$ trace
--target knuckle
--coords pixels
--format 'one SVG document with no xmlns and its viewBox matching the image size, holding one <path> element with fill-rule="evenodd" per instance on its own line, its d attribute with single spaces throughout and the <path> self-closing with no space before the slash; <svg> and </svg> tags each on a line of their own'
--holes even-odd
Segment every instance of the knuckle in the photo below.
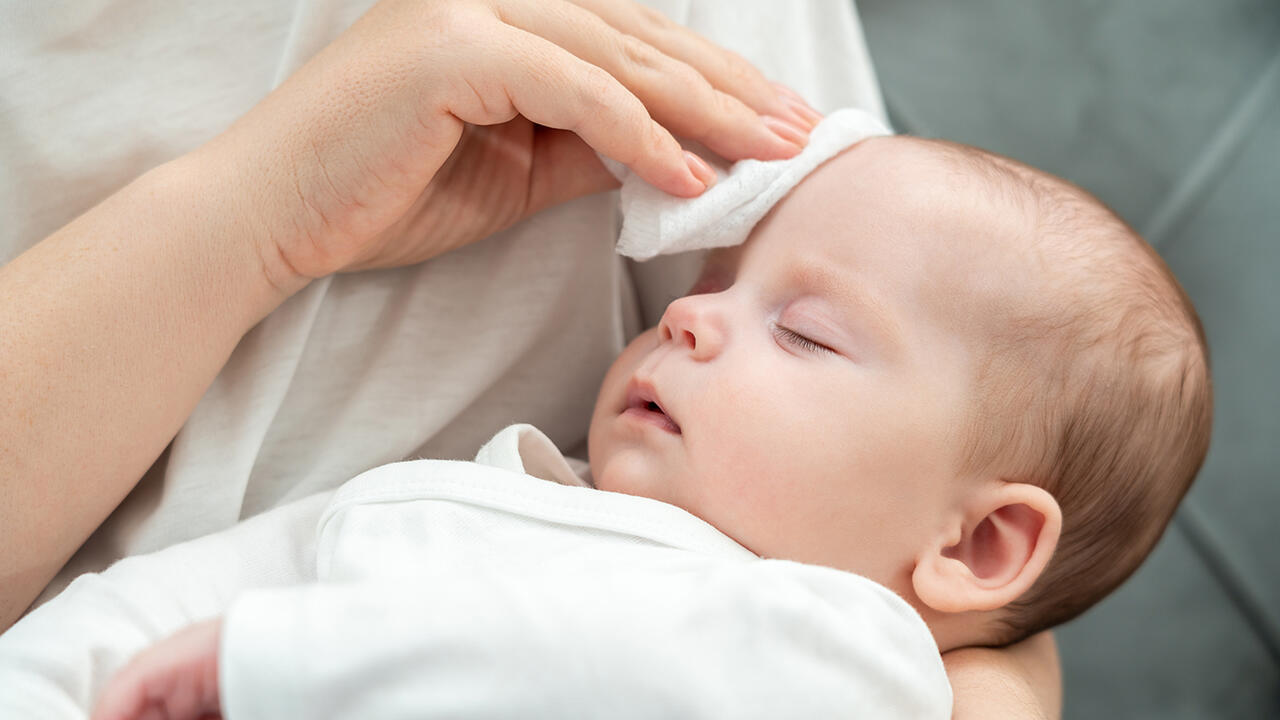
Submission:
<svg viewBox="0 0 1280 720">
<path fill-rule="evenodd" d="M 610 73 L 594 65 L 590 65 L 585 69 L 583 84 L 584 90 L 592 100 L 602 103 L 606 102 L 606 96 L 613 96 L 615 89 L 616 81 Z"/>
<path fill-rule="evenodd" d="M 586 66 L 579 82 L 578 99 L 585 112 L 595 115 L 600 114 L 605 110 L 618 104 L 617 81 L 607 71 L 595 66 Z"/>
<path fill-rule="evenodd" d="M 643 145 L 644 154 L 650 157 L 657 157 L 661 156 L 669 150 L 670 146 L 673 141 L 670 136 L 661 126 L 654 122 L 646 121 L 646 128 L 644 134 L 645 141 Z"/>
<path fill-rule="evenodd" d="M 430 3 L 423 26 L 432 29 L 433 34 L 447 44 L 470 44 L 483 39 L 488 29 L 492 24 L 492 16 L 487 16 L 471 5 L 457 3 Z"/>
<path fill-rule="evenodd" d="M 721 101 L 721 94 L 716 92 L 704 76 L 690 66 L 679 63 L 668 72 L 667 84 L 673 96 L 679 98 L 681 104 L 690 111 L 685 121 L 687 125 L 685 131 L 695 139 L 701 140 L 716 130 L 720 124 L 719 118 L 724 114 L 724 106 Z"/>
<path fill-rule="evenodd" d="M 693 99 L 701 101 L 706 99 L 706 94 L 711 91 L 711 85 L 701 73 L 691 66 L 685 63 L 673 60 L 666 69 L 672 83 L 680 91 L 696 95 Z"/>
<path fill-rule="evenodd" d="M 715 91 L 716 111 L 718 116 L 722 118 L 725 125 L 731 125 L 738 127 L 744 120 L 754 125 L 758 122 L 755 113 L 740 100 L 734 96 L 726 93 Z"/>
<path fill-rule="evenodd" d="M 649 80 L 662 87 L 665 92 L 695 107 L 700 107 L 710 101 L 709 95 L 713 89 L 710 83 L 698 70 L 687 64 L 668 56 L 642 40 L 625 35 L 622 41 L 623 53 L 628 66 L 633 72 L 649 74 Z"/>
<path fill-rule="evenodd" d="M 708 96 L 713 89 L 711 84 L 703 74 L 689 64 L 654 51 L 652 59 L 652 68 L 661 75 L 661 85 L 668 94 L 672 95 L 693 106 L 702 106 L 710 100 Z"/>
<path fill-rule="evenodd" d="M 660 54 L 649 44 L 634 36 L 624 34 L 619 37 L 619 52 L 628 66 L 644 69 L 656 69 L 661 63 Z"/>
<path fill-rule="evenodd" d="M 729 97 L 719 92 L 713 92 L 710 97 L 700 118 L 700 127 L 695 139 L 706 141 L 732 130 L 735 126 L 734 120 L 737 116 L 736 107 Z"/>
</svg>

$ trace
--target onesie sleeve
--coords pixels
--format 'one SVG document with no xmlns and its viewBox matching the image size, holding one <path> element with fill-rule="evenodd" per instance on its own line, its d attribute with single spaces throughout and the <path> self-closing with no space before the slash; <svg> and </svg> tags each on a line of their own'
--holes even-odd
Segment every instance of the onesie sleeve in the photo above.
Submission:
<svg viewBox="0 0 1280 720">
<path fill-rule="evenodd" d="M 49 720 L 87 717 L 106 682 L 136 653 L 189 624 L 223 613 L 234 595 L 245 588 L 314 580 L 315 526 L 329 492 L 286 505 L 223 531 L 148 554 L 122 559 L 103 572 L 82 575 L 51 600 L 28 614 L 0 636 L 0 718 L 38 718 Z"/>
<path fill-rule="evenodd" d="M 475 718 L 658 717 L 706 718 L 851 717 L 948 719 L 952 699 L 937 649 L 922 621 L 906 603 L 874 583 L 846 573 L 794 563 L 755 560 L 662 575 L 619 570 L 576 574 L 528 572 L 470 576 L 463 580 L 417 576 L 411 580 L 301 586 L 246 593 L 234 603 L 224 626 L 220 670 L 223 711 L 227 720 L 254 720 L 285 717 L 394 720 L 427 717 Z"/>
</svg>

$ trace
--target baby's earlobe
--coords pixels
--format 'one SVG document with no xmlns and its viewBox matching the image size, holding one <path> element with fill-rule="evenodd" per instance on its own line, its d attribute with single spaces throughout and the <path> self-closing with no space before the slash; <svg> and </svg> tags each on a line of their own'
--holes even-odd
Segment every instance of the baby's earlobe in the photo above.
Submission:
<svg viewBox="0 0 1280 720">
<path fill-rule="evenodd" d="M 1024 483 L 1001 483 L 974 505 L 963 521 L 959 542 L 941 538 L 917 557 L 912 576 L 913 589 L 923 604 L 938 612 L 951 613 L 995 610 L 1011 603 L 1028 590 L 1046 567 L 1061 533 L 1061 513 L 1055 499 L 1042 488 Z"/>
<path fill-rule="evenodd" d="M 916 595 L 922 603 L 934 611 L 942 613 L 958 613 L 972 610 L 977 599 L 973 592 L 972 574 L 963 561 L 949 556 L 942 552 L 933 551 L 918 559 L 912 574 L 912 586 Z"/>
</svg>

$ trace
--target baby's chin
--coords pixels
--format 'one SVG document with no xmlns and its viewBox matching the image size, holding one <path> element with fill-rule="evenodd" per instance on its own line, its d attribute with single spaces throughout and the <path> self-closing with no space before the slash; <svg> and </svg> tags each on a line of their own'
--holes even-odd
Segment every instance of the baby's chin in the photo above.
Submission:
<svg viewBox="0 0 1280 720">
<path fill-rule="evenodd" d="M 653 460 L 634 450 L 626 449 L 609 455 L 600 460 L 589 452 L 590 472 L 596 489 L 651 498 L 666 501 L 663 479 L 670 473 L 662 473 L 653 466 Z"/>
</svg>

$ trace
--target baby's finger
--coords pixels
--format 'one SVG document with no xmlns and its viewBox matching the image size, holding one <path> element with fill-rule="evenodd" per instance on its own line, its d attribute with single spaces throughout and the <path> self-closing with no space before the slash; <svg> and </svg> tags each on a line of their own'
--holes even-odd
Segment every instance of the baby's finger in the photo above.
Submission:
<svg viewBox="0 0 1280 720">
<path fill-rule="evenodd" d="M 733 159 L 748 157 L 777 159 L 794 156 L 807 141 L 808 127 L 773 117 L 762 117 L 737 98 L 718 90 L 694 68 L 659 51 L 642 40 L 622 33 L 592 13 L 563 0 L 505 0 L 502 5 L 502 20 L 546 39 L 584 60 L 605 70 L 643 102 L 653 118 L 678 135 L 698 140 L 723 156 Z"/>
<path fill-rule="evenodd" d="M 637 37 L 668 56 L 688 64 L 708 80 L 713 87 L 736 98 L 761 115 L 774 116 L 810 130 L 822 116 L 793 91 L 768 80 L 762 72 L 740 55 L 716 44 L 690 29 L 671 20 L 662 13 L 629 0 L 568 0 L 590 11 L 621 32 Z"/>
<path fill-rule="evenodd" d="M 472 59 L 474 78 L 491 78 L 491 84 L 480 85 L 478 80 L 470 81 L 474 89 L 448 104 L 447 110 L 464 121 L 483 125 L 502 115 L 495 107 L 509 102 L 512 109 L 535 123 L 576 133 L 595 150 L 626 165 L 647 182 L 671 194 L 688 198 L 700 194 L 707 185 L 693 171 L 699 162 L 690 159 L 669 132 L 651 118 L 643 103 L 605 70 L 584 61 L 559 46 L 519 28 L 504 26 L 507 30 L 490 36 L 491 47 L 478 47 Z"/>
<path fill-rule="evenodd" d="M 195 720 L 220 713 L 217 673 L 217 648 L 221 621 L 212 620 L 195 624 L 142 651 L 112 678 L 98 699 L 92 718 L 96 720 L 132 720 L 155 717 L 171 720 Z"/>
<path fill-rule="evenodd" d="M 111 680 L 99 698 L 92 715 L 92 720 L 133 720 L 140 716 L 145 705 L 145 699 L 140 686 L 126 682 L 122 683 L 121 678 L 117 676 Z"/>
</svg>

